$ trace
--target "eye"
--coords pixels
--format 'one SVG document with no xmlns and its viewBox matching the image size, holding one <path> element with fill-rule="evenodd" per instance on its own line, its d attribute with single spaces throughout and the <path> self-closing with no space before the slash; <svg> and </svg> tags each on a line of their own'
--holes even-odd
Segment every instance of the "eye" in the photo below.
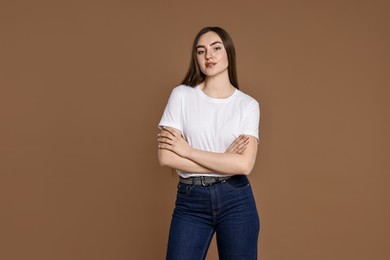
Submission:
<svg viewBox="0 0 390 260">
<path fill-rule="evenodd" d="M 202 55 L 204 52 L 204 50 L 197 50 L 197 54 L 200 55 Z"/>
<path fill-rule="evenodd" d="M 214 48 L 214 51 L 217 51 L 222 49 L 222 47 L 218 46 Z"/>
</svg>

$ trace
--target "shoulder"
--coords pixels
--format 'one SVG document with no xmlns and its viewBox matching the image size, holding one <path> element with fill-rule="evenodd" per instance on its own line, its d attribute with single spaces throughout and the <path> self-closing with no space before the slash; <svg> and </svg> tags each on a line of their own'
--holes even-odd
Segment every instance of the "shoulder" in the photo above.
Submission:
<svg viewBox="0 0 390 260">
<path fill-rule="evenodd" d="M 179 85 L 175 87 L 174 87 L 171 92 L 171 96 L 173 96 L 182 98 L 186 98 L 194 96 L 195 91 L 196 92 L 195 88 L 190 86 L 184 85 Z"/>
<path fill-rule="evenodd" d="M 185 92 L 190 92 L 194 91 L 195 88 L 190 86 L 184 85 L 177 85 L 179 86 L 175 86 L 172 91 L 180 92 L 187 93 Z"/>
<path fill-rule="evenodd" d="M 254 106 L 259 106 L 259 102 L 254 98 L 248 94 L 247 94 L 240 90 L 237 90 L 237 99 L 241 102 L 247 105 Z"/>
<path fill-rule="evenodd" d="M 193 93 L 195 89 L 196 88 L 190 87 L 192 86 L 182 85 L 177 85 L 179 86 L 175 86 L 172 90 L 172 93 L 179 94 L 184 95 L 182 94 Z"/>
</svg>

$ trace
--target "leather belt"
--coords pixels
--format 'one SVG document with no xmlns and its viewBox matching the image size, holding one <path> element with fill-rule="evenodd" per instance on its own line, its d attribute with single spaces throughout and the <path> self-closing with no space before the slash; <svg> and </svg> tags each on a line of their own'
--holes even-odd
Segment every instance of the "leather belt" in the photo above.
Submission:
<svg viewBox="0 0 390 260">
<path fill-rule="evenodd" d="M 221 177 L 203 176 L 196 176 L 198 177 L 193 177 L 185 178 L 181 177 L 179 178 L 179 182 L 185 184 L 195 185 L 210 186 L 217 183 L 224 182 L 228 179 L 232 177 L 233 176 Z"/>
</svg>

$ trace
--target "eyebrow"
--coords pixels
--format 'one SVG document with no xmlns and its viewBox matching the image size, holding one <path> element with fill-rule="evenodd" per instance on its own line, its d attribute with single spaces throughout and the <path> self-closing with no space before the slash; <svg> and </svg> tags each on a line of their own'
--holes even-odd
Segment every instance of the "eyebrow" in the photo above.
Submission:
<svg viewBox="0 0 390 260">
<path fill-rule="evenodd" d="M 216 44 L 222 44 L 222 42 L 218 41 L 216 41 L 210 44 L 210 46 L 212 46 Z M 196 48 L 196 49 L 201 48 L 205 48 L 205 46 L 203 45 L 198 45 Z"/>
</svg>

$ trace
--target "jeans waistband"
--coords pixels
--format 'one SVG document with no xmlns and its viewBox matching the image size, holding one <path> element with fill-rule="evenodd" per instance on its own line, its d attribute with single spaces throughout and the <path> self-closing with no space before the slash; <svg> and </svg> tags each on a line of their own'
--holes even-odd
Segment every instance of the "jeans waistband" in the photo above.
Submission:
<svg viewBox="0 0 390 260">
<path fill-rule="evenodd" d="M 185 184 L 195 185 L 210 186 L 217 183 L 223 182 L 227 180 L 233 176 L 220 177 L 206 176 L 195 176 L 197 177 L 193 177 L 185 178 L 181 177 L 179 178 L 179 182 Z"/>
</svg>

